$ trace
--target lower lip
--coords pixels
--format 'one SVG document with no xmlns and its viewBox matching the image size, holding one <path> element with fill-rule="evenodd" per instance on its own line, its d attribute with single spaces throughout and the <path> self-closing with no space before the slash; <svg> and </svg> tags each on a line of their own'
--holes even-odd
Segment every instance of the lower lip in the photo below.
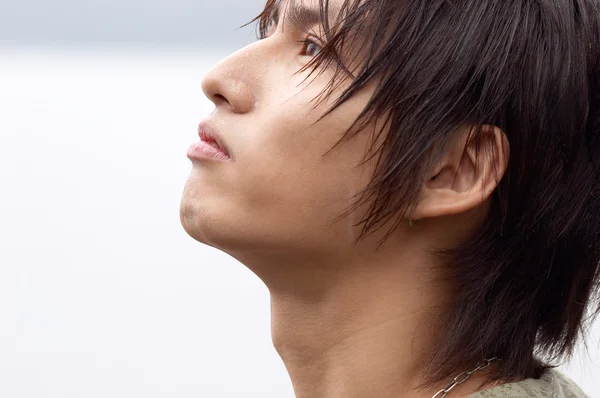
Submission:
<svg viewBox="0 0 600 398">
<path fill-rule="evenodd" d="M 202 160 L 207 159 L 225 161 L 232 160 L 229 156 L 222 151 L 216 148 L 204 141 L 198 141 L 190 146 L 187 153 L 188 158 L 192 160 Z"/>
</svg>

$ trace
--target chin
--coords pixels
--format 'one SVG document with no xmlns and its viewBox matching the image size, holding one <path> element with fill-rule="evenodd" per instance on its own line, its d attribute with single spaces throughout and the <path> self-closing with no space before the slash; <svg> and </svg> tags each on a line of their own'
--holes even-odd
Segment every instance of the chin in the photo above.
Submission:
<svg viewBox="0 0 600 398">
<path fill-rule="evenodd" d="M 302 243 L 310 233 L 301 229 L 295 228 L 294 217 L 279 217 L 275 215 L 258 215 L 257 211 L 251 206 L 245 206 L 218 192 L 211 192 L 205 189 L 200 189 L 201 185 L 188 180 L 180 204 L 180 223 L 188 235 L 197 241 L 222 251 L 233 256 L 239 256 L 245 253 L 270 252 L 274 253 L 304 251 L 307 242 Z M 273 220 L 283 220 L 275 224 Z"/>
<path fill-rule="evenodd" d="M 211 206 L 197 198 L 188 196 L 184 194 L 180 206 L 180 221 L 182 226 L 188 235 L 197 241 L 225 252 L 232 250 L 240 245 L 244 245 L 245 239 L 235 227 L 235 223 L 231 224 L 231 220 L 223 208 L 222 204 Z"/>
<path fill-rule="evenodd" d="M 212 214 L 215 210 L 208 206 L 205 199 L 194 189 L 194 185 L 188 181 L 184 190 L 180 205 L 180 222 L 187 234 L 198 241 L 212 246 L 209 239 L 210 235 L 207 230 L 210 226 L 215 224 Z"/>
<path fill-rule="evenodd" d="M 201 232 L 201 228 L 198 227 L 198 217 L 197 212 L 192 204 L 184 198 L 181 203 L 180 208 L 180 222 L 186 233 L 196 240 L 204 243 L 205 238 Z"/>
</svg>

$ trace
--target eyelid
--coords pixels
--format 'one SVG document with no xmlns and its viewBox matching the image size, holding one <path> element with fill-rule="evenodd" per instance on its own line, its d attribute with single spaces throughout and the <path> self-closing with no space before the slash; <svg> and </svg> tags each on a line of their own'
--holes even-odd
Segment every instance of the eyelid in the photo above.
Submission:
<svg viewBox="0 0 600 398">
<path fill-rule="evenodd" d="M 271 32 L 271 30 L 275 28 L 275 29 L 279 27 L 280 19 L 278 13 L 273 13 L 269 18 L 267 26 L 270 27 L 265 33 L 267 33 Z M 305 31 L 303 32 L 307 35 L 314 38 L 315 39 L 315 43 L 322 47 L 325 45 L 325 44 L 319 36 L 315 34 L 313 29 L 313 33 Z"/>
<path fill-rule="evenodd" d="M 321 38 L 315 35 L 308 34 L 306 38 L 304 39 L 306 40 L 310 39 L 311 40 L 322 48 L 326 45 L 322 40 Z"/>
<path fill-rule="evenodd" d="M 313 29 L 310 29 L 311 32 L 303 31 L 304 39 L 295 41 L 304 45 L 308 45 L 307 41 L 314 44 L 320 48 L 322 51 L 327 44 L 315 33 Z M 269 37 L 277 30 L 278 26 L 278 18 L 272 15 L 267 26 L 268 28 L 264 33 L 261 38 L 262 39 Z"/>
<path fill-rule="evenodd" d="M 297 42 L 307 44 L 307 42 L 310 42 L 316 45 L 323 51 L 324 45 L 319 38 L 313 35 L 306 35 L 304 39 Z"/>
</svg>

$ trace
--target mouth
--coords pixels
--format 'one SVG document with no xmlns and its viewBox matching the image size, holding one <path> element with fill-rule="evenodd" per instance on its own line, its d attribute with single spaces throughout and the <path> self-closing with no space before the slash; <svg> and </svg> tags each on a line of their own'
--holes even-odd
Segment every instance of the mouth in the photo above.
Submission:
<svg viewBox="0 0 600 398">
<path fill-rule="evenodd" d="M 213 147 L 221 152 L 228 157 L 230 157 L 229 151 L 218 131 L 214 128 L 208 123 L 208 122 L 204 121 L 199 124 L 198 131 L 199 136 L 202 141 Z"/>
</svg>

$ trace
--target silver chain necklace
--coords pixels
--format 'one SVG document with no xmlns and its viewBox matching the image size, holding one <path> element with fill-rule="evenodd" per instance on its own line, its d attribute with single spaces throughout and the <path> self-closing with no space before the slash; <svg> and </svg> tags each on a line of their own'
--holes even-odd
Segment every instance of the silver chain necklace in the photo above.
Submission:
<svg viewBox="0 0 600 398">
<path fill-rule="evenodd" d="M 446 397 L 449 392 L 455 387 L 465 382 L 471 375 L 473 373 L 486 368 L 490 365 L 492 361 L 496 361 L 500 359 L 495 357 L 490 359 L 486 359 L 482 361 L 477 364 L 475 369 L 468 371 L 463 372 L 455 377 L 452 382 L 445 388 L 436 393 L 432 398 L 442 398 Z"/>
</svg>

